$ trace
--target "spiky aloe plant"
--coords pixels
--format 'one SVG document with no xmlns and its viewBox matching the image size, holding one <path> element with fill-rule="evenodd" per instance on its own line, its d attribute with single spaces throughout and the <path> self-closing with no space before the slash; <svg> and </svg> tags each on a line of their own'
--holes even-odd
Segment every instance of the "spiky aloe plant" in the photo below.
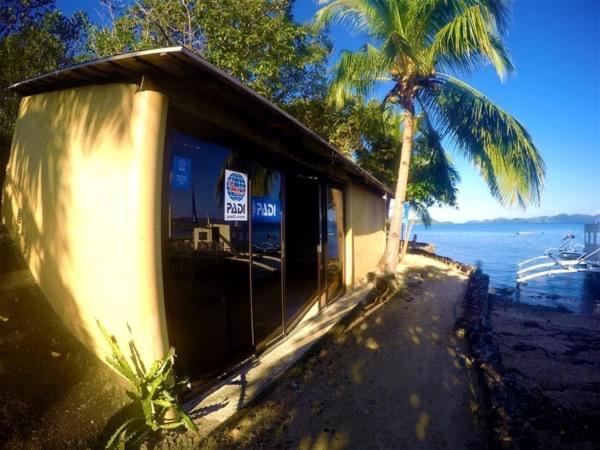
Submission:
<svg viewBox="0 0 600 450">
<path fill-rule="evenodd" d="M 184 426 L 188 431 L 198 432 L 197 427 L 178 402 L 177 397 L 188 385 L 188 380 L 184 378 L 179 379 L 175 377 L 173 369 L 175 357 L 175 353 L 173 347 L 164 358 L 155 361 L 150 368 L 146 369 L 133 340 L 129 341 L 130 359 L 126 357 L 114 336 L 109 333 L 101 323 L 97 321 L 98 326 L 111 348 L 111 355 L 106 358 L 108 363 L 129 381 L 132 388 L 126 392 L 141 413 L 125 420 L 114 432 L 106 443 L 106 448 L 134 446 L 150 436 L 158 433 L 163 430 L 176 429 Z"/>
</svg>

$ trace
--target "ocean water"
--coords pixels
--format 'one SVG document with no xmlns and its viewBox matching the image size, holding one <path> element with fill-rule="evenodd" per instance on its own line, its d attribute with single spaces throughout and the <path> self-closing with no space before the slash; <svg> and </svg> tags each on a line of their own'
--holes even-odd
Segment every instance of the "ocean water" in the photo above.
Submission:
<svg viewBox="0 0 600 450">
<path fill-rule="evenodd" d="M 560 306 L 576 313 L 600 315 L 600 274 L 587 274 L 583 273 L 556 275 L 530 281 L 516 290 L 515 276 L 517 263 L 526 259 L 542 255 L 547 248 L 560 246 L 564 237 L 569 231 L 576 235 L 575 243 L 583 244 L 583 224 L 435 224 L 427 229 L 421 225 L 414 225 L 413 234 L 417 234 L 418 241 L 432 243 L 437 254 L 447 256 L 465 263 L 481 265 L 484 272 L 490 276 L 490 287 L 492 291 L 510 293 L 515 301 L 554 307 Z M 517 234 L 524 231 L 528 234 Z"/>
</svg>

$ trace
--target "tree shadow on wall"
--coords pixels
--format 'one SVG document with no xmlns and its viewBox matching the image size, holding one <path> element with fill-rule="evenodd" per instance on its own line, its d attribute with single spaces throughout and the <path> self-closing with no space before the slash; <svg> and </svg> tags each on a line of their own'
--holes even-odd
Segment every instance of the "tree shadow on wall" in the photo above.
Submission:
<svg viewBox="0 0 600 450">
<path fill-rule="evenodd" d="M 106 132 L 124 140 L 128 134 L 130 108 L 122 105 L 127 99 L 94 98 L 93 92 L 84 88 L 77 96 L 71 91 L 56 92 L 43 97 L 31 98 L 22 110 L 17 129 L 18 137 L 11 147 L 15 157 L 7 171 L 4 189 L 3 214 L 11 236 L 4 227 L 0 233 L 0 331 L 0 403 L 4 406 L 0 411 L 0 442 L 21 447 L 93 446 L 97 435 L 110 415 L 122 405 L 125 399 L 123 381 L 73 336 L 74 331 L 86 342 L 92 342 L 80 309 L 68 281 L 69 271 L 79 270 L 72 257 L 74 250 L 68 224 L 70 218 L 82 212 L 71 208 L 73 196 L 77 195 L 68 184 L 69 177 L 77 168 L 71 157 L 74 151 L 82 158 L 91 156 Z M 111 113 L 100 113 L 98 107 L 93 111 L 87 106 L 96 102 L 115 103 Z M 64 325 L 56 310 L 63 317 L 69 317 L 73 330 Z M 86 133 L 101 127 L 105 133 Z M 83 147 L 73 150 L 74 141 Z M 89 198 L 89 207 L 97 200 Z M 89 236 L 97 241 L 101 236 Z M 55 302 L 51 307 L 48 296 Z"/>
<path fill-rule="evenodd" d="M 0 339 L 0 404 L 4 405 L 0 412 L 0 441 L 13 446 L 26 448 L 34 446 L 51 447 L 69 446 L 73 448 L 94 444 L 99 431 L 112 412 L 120 407 L 125 398 L 123 380 L 98 359 L 74 337 L 54 311 L 34 280 L 14 241 L 7 237 L 6 231 L 3 227 L 0 231 L 0 252 L 1 258 L 0 281 Z"/>
</svg>

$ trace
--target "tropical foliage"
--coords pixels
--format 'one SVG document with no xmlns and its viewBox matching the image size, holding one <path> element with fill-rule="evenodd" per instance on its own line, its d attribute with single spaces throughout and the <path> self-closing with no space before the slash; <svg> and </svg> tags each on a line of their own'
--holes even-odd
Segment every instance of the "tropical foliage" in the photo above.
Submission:
<svg viewBox="0 0 600 450">
<path fill-rule="evenodd" d="M 197 52 L 210 62 L 251 87 L 266 97 L 281 103 L 296 96 L 309 97 L 323 89 L 326 58 L 329 52 L 329 46 L 324 34 L 316 31 L 314 27 L 295 23 L 291 15 L 292 0 L 205 0 L 200 2 L 187 0 L 140 0 L 120 9 L 108 0 L 104 2 L 111 24 L 105 27 L 91 26 L 89 30 L 90 37 L 89 49 L 93 56 L 105 56 L 124 52 L 151 48 L 183 45 Z"/>
<path fill-rule="evenodd" d="M 129 417 L 120 424 L 106 443 L 107 448 L 117 447 L 138 448 L 143 441 L 163 430 L 175 429 L 183 427 L 190 431 L 197 432 L 197 427 L 180 405 L 177 399 L 179 394 L 185 390 L 188 384 L 188 379 L 176 379 L 173 370 L 175 356 L 173 347 L 163 359 L 155 361 L 150 368 L 146 368 L 133 341 L 129 341 L 130 359 L 127 358 L 114 337 L 98 322 L 99 327 L 111 350 L 111 354 L 106 361 L 129 382 L 132 388 L 126 394 L 132 399 L 134 408 L 137 413 Z M 168 414 L 174 414 L 175 418 L 170 418 Z"/>
<path fill-rule="evenodd" d="M 78 12 L 69 18 L 56 11 L 55 0 L 9 0 L 0 13 L 0 57 L 8 63 L 0 67 L 0 87 L 85 59 L 158 46 L 185 45 L 193 49 L 222 69 L 246 83 L 290 112 L 386 183 L 395 184 L 401 144 L 398 129 L 403 117 L 374 103 L 365 103 L 362 97 L 345 98 L 345 107 L 337 108 L 327 103 L 325 96 L 330 82 L 325 67 L 330 49 L 326 32 L 320 32 L 315 27 L 294 22 L 291 12 L 294 0 L 249 0 L 242 2 L 231 0 L 208 0 L 200 2 L 174 0 L 102 1 L 109 24 L 103 26 L 90 23 L 84 14 Z M 456 196 L 456 177 L 448 158 L 433 150 L 437 145 L 421 131 L 415 142 L 415 149 L 408 189 L 409 198 L 427 205 L 438 203 L 454 204 Z M 18 107 L 18 97 L 3 89 L 0 95 L 0 144 L 1 168 L 5 165 Z"/>
<path fill-rule="evenodd" d="M 84 42 L 87 19 L 83 13 L 77 13 L 70 17 L 66 17 L 56 10 L 54 0 L 4 0 L 0 9 L 0 78 L 0 187 L 4 180 L 4 171 L 9 155 L 10 144 L 19 106 L 19 97 L 6 89 L 10 85 L 36 75 L 47 72 L 72 63 L 80 52 Z"/>
<path fill-rule="evenodd" d="M 320 97 L 315 99 L 297 99 L 284 107 L 301 121 L 363 167 L 388 186 L 394 186 L 397 180 L 397 168 L 402 146 L 401 122 L 403 118 L 389 108 L 383 109 L 378 101 L 374 100 L 365 103 L 361 97 L 355 97 L 345 103 L 342 108 L 337 108 L 327 103 L 325 98 Z M 435 146 L 440 140 L 431 138 L 425 131 L 416 138 L 414 156 L 411 162 L 411 174 L 408 187 L 408 196 L 414 204 L 415 210 L 424 213 L 427 207 L 436 204 L 454 206 L 456 202 L 458 175 L 449 157 Z M 426 208 L 416 208 L 417 203 Z"/>
<path fill-rule="evenodd" d="M 356 31 L 369 34 L 370 40 L 361 50 L 343 52 L 335 68 L 330 94 L 331 103 L 340 107 L 357 95 L 370 96 L 383 84 L 387 83 L 387 94 L 383 100 L 385 105 L 392 105 L 402 111 L 402 148 L 398 169 L 396 193 L 385 260 L 385 270 L 394 272 L 398 260 L 399 234 L 402 218 L 402 205 L 406 198 L 409 169 L 414 143 L 421 133 L 427 137 L 429 149 L 441 152 L 445 142 L 475 165 L 488 185 L 493 196 L 503 204 L 518 203 L 523 206 L 538 202 L 544 178 L 544 163 L 524 126 L 476 90 L 458 79 L 456 75 L 471 72 L 487 64 L 493 65 L 502 80 L 514 69 L 509 54 L 502 41 L 510 16 L 510 1 L 499 0 L 323 0 L 324 6 L 317 12 L 316 21 L 320 27 L 335 21 L 345 23 Z"/>
<path fill-rule="evenodd" d="M 159 46 L 185 45 L 193 49 L 222 69 L 254 88 L 300 119 L 342 151 L 373 172 L 385 182 L 395 183 L 394 163 L 398 145 L 397 136 L 390 112 L 385 112 L 374 103 L 366 104 L 358 97 L 344 108 L 338 109 L 327 104 L 325 96 L 330 81 L 325 68 L 330 48 L 326 33 L 317 31 L 315 27 L 296 23 L 291 15 L 293 0 L 202 1 L 148 0 L 129 2 L 106 0 L 100 2 L 104 7 L 104 26 L 90 23 L 84 14 L 78 12 L 69 19 L 56 11 L 55 0 L 10 0 L 0 12 L 0 54 L 7 63 L 0 68 L 0 81 L 3 88 L 18 81 L 82 60 Z M 3 89 L 0 95 L 0 158 L 1 183 L 19 103 L 17 96 Z M 415 188 L 414 198 L 424 199 L 429 188 L 432 200 L 444 202 L 451 197 L 454 186 L 439 184 L 424 157 L 412 173 L 430 173 L 424 185 L 420 175 L 411 181 L 409 189 Z"/>
</svg>

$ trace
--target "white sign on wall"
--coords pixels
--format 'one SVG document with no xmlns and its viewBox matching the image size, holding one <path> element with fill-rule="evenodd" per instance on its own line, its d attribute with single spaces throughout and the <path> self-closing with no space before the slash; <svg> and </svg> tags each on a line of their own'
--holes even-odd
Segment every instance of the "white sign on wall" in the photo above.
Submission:
<svg viewBox="0 0 600 450">
<path fill-rule="evenodd" d="M 227 170 L 225 171 L 224 188 L 224 221 L 246 221 L 248 216 L 247 214 L 248 206 L 248 177 L 244 173 Z"/>
</svg>

